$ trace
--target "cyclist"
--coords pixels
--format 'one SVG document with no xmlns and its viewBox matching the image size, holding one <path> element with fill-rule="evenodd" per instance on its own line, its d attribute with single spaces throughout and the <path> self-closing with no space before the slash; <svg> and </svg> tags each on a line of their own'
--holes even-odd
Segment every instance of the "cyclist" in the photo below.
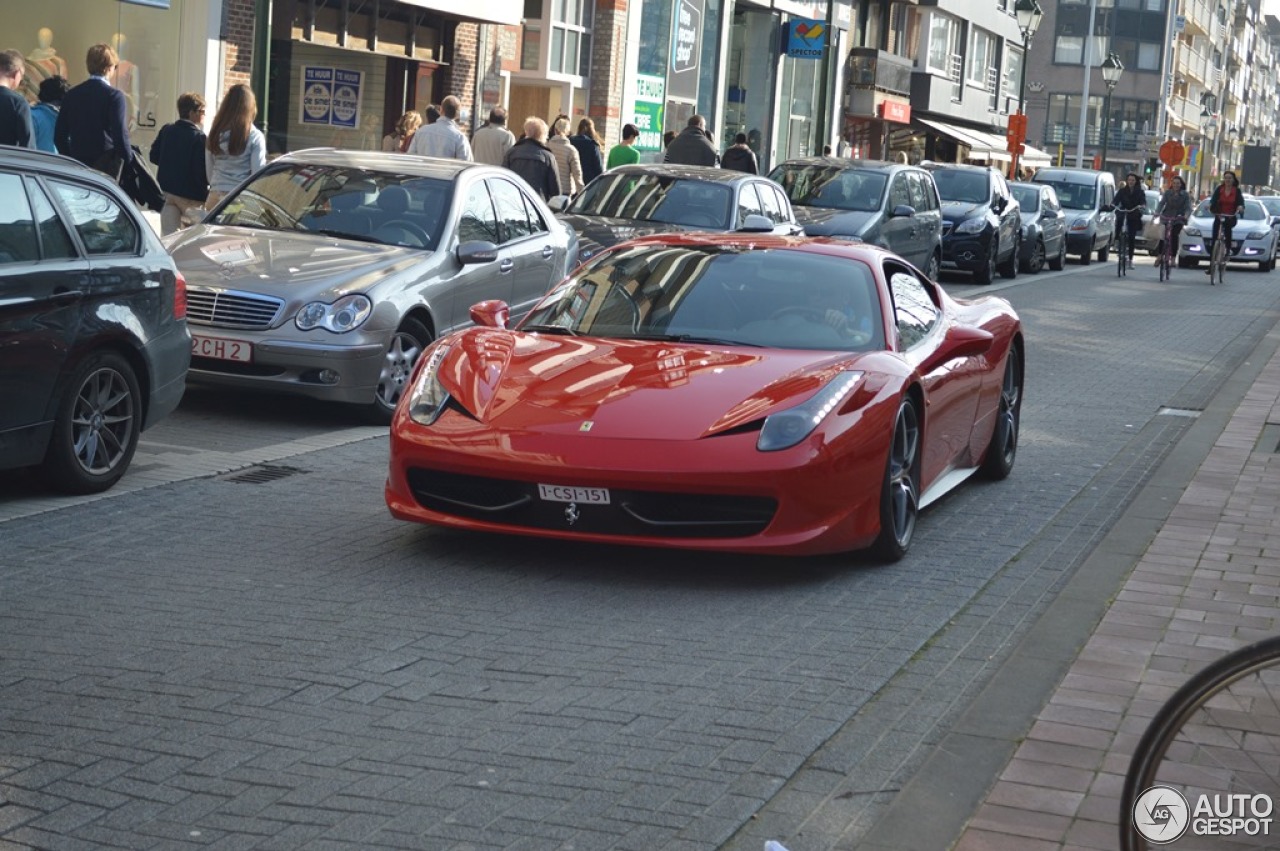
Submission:
<svg viewBox="0 0 1280 851">
<path fill-rule="evenodd" d="M 1214 246 L 1221 233 L 1225 240 L 1225 257 L 1231 257 L 1232 231 L 1237 217 L 1245 208 L 1243 191 L 1239 187 L 1237 175 L 1229 170 L 1224 172 L 1221 184 L 1214 189 L 1209 204 L 1210 212 L 1215 216 L 1213 224 L 1212 237 L 1208 245 L 1208 256 L 1212 259 Z M 1213 274 L 1212 261 L 1206 274 Z M 1217 215 L 1229 216 L 1221 219 Z"/>
<path fill-rule="evenodd" d="M 1192 210 L 1192 201 L 1181 176 L 1173 176 L 1170 186 L 1164 193 L 1158 206 L 1157 215 L 1175 220 L 1169 222 L 1164 239 L 1171 240 L 1168 245 L 1169 256 L 1176 259 L 1178 255 L 1179 235 L 1186 220 L 1190 217 Z M 1156 257 L 1156 265 L 1160 263 L 1160 256 Z"/>
<path fill-rule="evenodd" d="M 1117 218 L 1116 227 L 1118 232 L 1122 226 L 1127 233 L 1126 248 L 1128 266 L 1132 268 L 1136 237 L 1142 228 L 1142 212 L 1146 202 L 1145 192 L 1136 173 L 1130 172 L 1127 176 L 1124 184 L 1116 193 L 1113 200 L 1114 208 L 1122 212 L 1125 218 L 1123 222 Z"/>
</svg>

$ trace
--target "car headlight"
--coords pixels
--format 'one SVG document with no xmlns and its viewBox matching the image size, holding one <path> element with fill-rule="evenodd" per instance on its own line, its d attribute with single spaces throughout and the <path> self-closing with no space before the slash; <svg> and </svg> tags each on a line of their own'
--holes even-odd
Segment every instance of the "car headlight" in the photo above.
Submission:
<svg viewBox="0 0 1280 851">
<path fill-rule="evenodd" d="M 1200 228 L 1191 226 L 1188 226 L 1183 229 L 1182 233 L 1185 235 L 1199 237 L 1202 235 Z"/>
<path fill-rule="evenodd" d="M 323 302 L 312 302 L 305 305 L 294 318 L 297 327 L 305 331 L 322 328 L 338 334 L 353 330 L 364 322 L 372 314 L 372 301 L 361 293 L 342 297 L 332 304 Z"/>
<path fill-rule="evenodd" d="M 981 217 L 977 217 L 964 220 L 955 227 L 955 233 L 967 233 L 965 234 L 979 233 L 985 228 L 987 223 L 985 219 Z"/>
<path fill-rule="evenodd" d="M 1269 231 L 1265 232 L 1253 232 L 1248 234 L 1246 238 L 1253 240 L 1260 240 L 1265 238 L 1270 235 Z"/>
<path fill-rule="evenodd" d="M 407 399 L 407 411 L 413 421 L 424 426 L 431 426 L 442 413 L 450 397 L 438 378 L 439 370 L 451 347 L 447 344 L 438 344 L 431 351 L 416 378 Z"/>
<path fill-rule="evenodd" d="M 1088 217 L 1079 218 L 1073 219 L 1070 225 L 1070 230 L 1075 231 L 1080 231 L 1087 230 L 1091 223 L 1091 219 Z"/>
<path fill-rule="evenodd" d="M 770 415 L 766 418 L 757 443 L 758 451 L 774 451 L 790 448 L 806 438 L 858 383 L 865 374 L 861 371 L 841 371 L 810 399 L 792 408 Z"/>
</svg>

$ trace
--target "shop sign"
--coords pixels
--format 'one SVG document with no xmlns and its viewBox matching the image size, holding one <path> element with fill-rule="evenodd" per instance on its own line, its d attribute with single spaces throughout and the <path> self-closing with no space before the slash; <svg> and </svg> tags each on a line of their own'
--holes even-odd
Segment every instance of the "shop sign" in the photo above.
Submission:
<svg viewBox="0 0 1280 851">
<path fill-rule="evenodd" d="M 354 129 L 359 126 L 360 112 L 360 96 L 363 72 L 328 67 L 304 66 L 304 77 L 299 122 L 308 125 L 327 125 L 341 128 Z"/>
<path fill-rule="evenodd" d="M 880 115 L 883 120 L 901 123 L 910 123 L 910 105 L 892 101 L 883 101 L 880 105 Z"/>
<path fill-rule="evenodd" d="M 671 41 L 671 54 L 668 96 L 696 100 L 697 94 L 701 43 L 704 13 L 704 0 L 678 0 L 675 5 Z"/>
<path fill-rule="evenodd" d="M 635 104 L 633 122 L 640 133 L 634 146 L 640 151 L 656 152 L 662 150 L 662 138 L 664 123 L 665 93 L 665 80 L 660 76 L 643 75 L 637 74 L 635 78 Z"/>
<path fill-rule="evenodd" d="M 827 40 L 827 26 L 823 20 L 798 18 L 790 21 L 784 30 L 787 36 L 785 53 L 788 57 L 804 59 L 820 59 L 825 55 Z"/>
</svg>

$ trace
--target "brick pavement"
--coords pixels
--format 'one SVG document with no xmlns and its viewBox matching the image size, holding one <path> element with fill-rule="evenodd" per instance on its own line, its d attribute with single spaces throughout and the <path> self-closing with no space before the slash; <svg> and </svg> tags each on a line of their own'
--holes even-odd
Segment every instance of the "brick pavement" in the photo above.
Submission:
<svg viewBox="0 0 1280 851">
<path fill-rule="evenodd" d="M 1195 671 L 1226 652 L 1275 634 L 1280 628 L 1280 434 L 1280 353 L 1275 353 L 1262 370 L 1130 576 L 954 846 L 954 851 L 1076 851 L 1117 848 L 1120 788 L 1135 744 L 1161 703 Z"/>
</svg>

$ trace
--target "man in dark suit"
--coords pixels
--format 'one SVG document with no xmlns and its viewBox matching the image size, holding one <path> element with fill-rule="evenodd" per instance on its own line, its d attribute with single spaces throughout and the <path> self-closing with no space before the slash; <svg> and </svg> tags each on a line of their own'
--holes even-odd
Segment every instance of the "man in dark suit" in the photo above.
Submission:
<svg viewBox="0 0 1280 851">
<path fill-rule="evenodd" d="M 118 180 L 123 164 L 132 156 L 127 127 L 127 102 L 125 96 L 108 82 L 108 76 L 118 63 L 116 52 L 107 44 L 96 44 L 88 50 L 86 64 L 91 78 L 67 91 L 55 125 L 54 140 L 58 150 Z"/>
<path fill-rule="evenodd" d="M 26 100 L 17 90 L 25 74 L 25 63 L 21 54 L 15 50 L 0 51 L 0 144 L 12 145 L 22 147 L 35 147 L 34 136 L 29 106 Z"/>
</svg>

